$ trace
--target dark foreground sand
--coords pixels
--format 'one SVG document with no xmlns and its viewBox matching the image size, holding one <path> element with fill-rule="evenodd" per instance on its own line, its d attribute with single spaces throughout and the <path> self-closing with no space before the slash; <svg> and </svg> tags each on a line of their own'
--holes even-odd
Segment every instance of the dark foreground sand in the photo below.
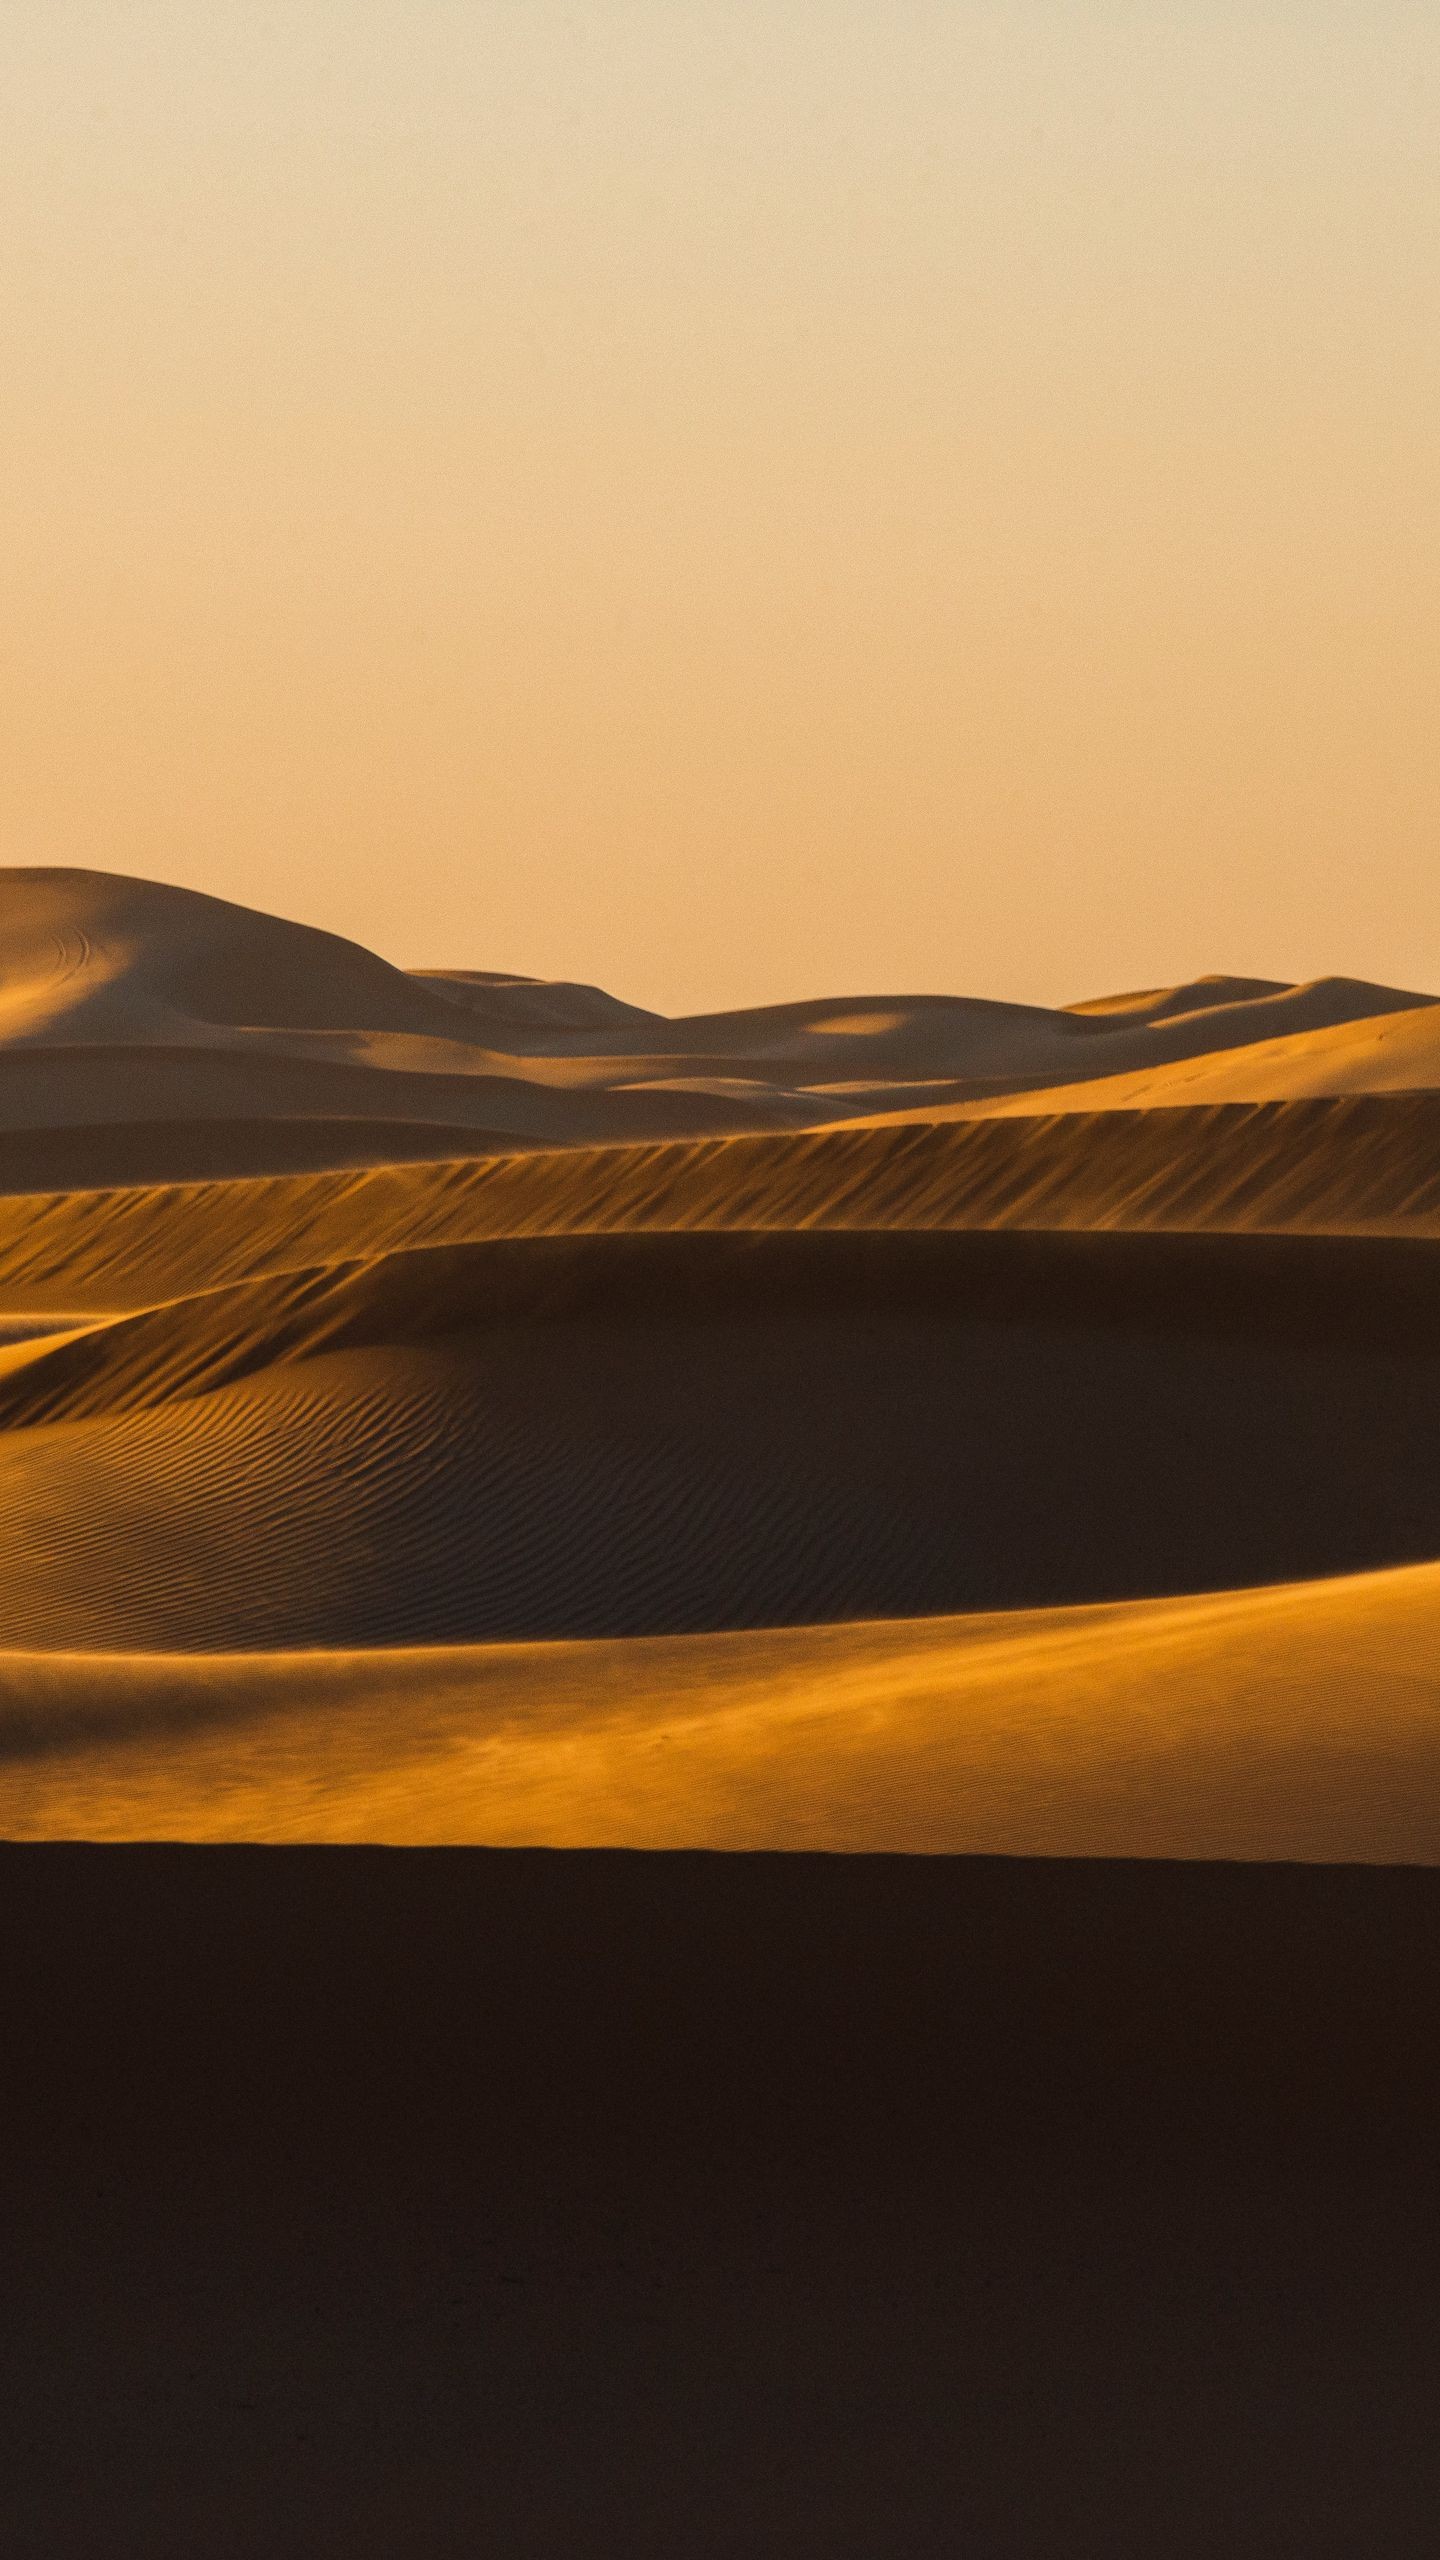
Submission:
<svg viewBox="0 0 1440 2560">
<path fill-rule="evenodd" d="M 42 1846 L 0 1851 L 6 2245 L 0 2543 L 12 2560 L 435 2554 L 1191 2554 L 1429 2554 L 1440 2504 L 1440 2200 L 1433 2155 L 1440 2090 L 1440 1876 L 1428 1870 L 985 1860 Z"/>
</svg>

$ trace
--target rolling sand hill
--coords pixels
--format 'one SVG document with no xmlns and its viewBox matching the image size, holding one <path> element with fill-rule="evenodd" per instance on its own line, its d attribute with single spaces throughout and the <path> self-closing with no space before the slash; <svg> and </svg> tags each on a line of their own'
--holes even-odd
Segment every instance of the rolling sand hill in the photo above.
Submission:
<svg viewBox="0 0 1440 2560">
<path fill-rule="evenodd" d="M 1389 989 L 1214 979 L 1052 1011 L 942 997 L 852 998 L 672 1022 L 586 988 L 445 968 L 407 974 L 346 943 L 209 899 L 100 875 L 0 872 L 0 2048 L 7 2057 L 0 2543 L 19 2560 L 445 2555 L 913 2555 L 1430 2553 L 1440 2492 L 1440 2222 L 1434 2173 L 1440 2046 L 1440 1003 Z"/>
<path fill-rule="evenodd" d="M 1440 1003 L 1388 988 L 1215 979 L 1052 1011 L 956 998 L 847 998 L 672 1022 L 594 990 L 454 969 L 407 973 L 344 941 L 183 891 L 91 873 L 5 872 L 0 881 L 0 1811 L 7 1834 L 979 1848 L 1440 1860 L 1440 1287 Z"/>
</svg>

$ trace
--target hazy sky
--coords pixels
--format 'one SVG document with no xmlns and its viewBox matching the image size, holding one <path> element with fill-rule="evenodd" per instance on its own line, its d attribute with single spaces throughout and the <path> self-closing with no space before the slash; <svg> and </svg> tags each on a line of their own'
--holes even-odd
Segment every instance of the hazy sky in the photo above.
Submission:
<svg viewBox="0 0 1440 2560">
<path fill-rule="evenodd" d="M 825 991 L 950 989 L 1053 1000 L 1217 969 L 1296 977 L 1334 970 L 1440 985 L 1440 9 L 1388 0 L 1155 0 L 887 0 L 8 0 L 0 13 L 0 859 L 112 866 L 198 885 L 356 934 L 401 960 L 582 975 L 669 1010 Z"/>
</svg>

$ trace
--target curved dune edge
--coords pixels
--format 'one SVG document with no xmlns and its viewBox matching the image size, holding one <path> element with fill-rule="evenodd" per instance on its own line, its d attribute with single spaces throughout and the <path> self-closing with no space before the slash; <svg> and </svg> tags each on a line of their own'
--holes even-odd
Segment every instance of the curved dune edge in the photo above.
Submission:
<svg viewBox="0 0 1440 2560">
<path fill-rule="evenodd" d="M 934 1116 L 1085 1111 L 1182 1106 L 1253 1105 L 1272 1100 L 1401 1092 L 1434 1085 L 1440 1067 L 1440 1026 L 1433 1007 L 1407 1009 L 1344 1019 L 1243 1044 L 1198 1048 L 1112 1075 L 1086 1075 L 1073 1082 L 1054 1080 L 1005 1094 L 943 1102 Z"/>
<path fill-rule="evenodd" d="M 1001 1233 L 650 1235 L 496 1241 L 258 1282 L 0 1354 L 0 1638 L 12 1647 L 170 1652 L 617 1639 L 1139 1600 L 1372 1571 L 1440 1557 L 1440 1246 L 1422 1239 Z"/>
<path fill-rule="evenodd" d="M 874 1320 L 910 1315 L 1047 1321 L 1107 1330 L 1128 1324 L 1156 1334 L 1211 1335 L 1434 1355 L 1440 1346 L 1436 1239 L 1211 1232 L 989 1229 L 611 1231 L 579 1236 L 505 1237 L 409 1248 L 231 1283 L 95 1322 L 9 1328 L 0 1341 L 0 1430 L 148 1409 L 217 1391 L 247 1376 L 350 1349 L 421 1343 L 495 1325 L 560 1326 L 589 1316 L 660 1322 L 866 1314 Z"/>
<path fill-rule="evenodd" d="M 254 1177 L 0 1197 L 0 1310 L 110 1313 L 273 1273 L 405 1248 L 523 1236 L 688 1230 L 1045 1228 L 1420 1235 L 1440 1233 L 1440 1094 L 1423 1092 L 1353 1099 L 918 1124 L 816 1133 L 586 1148 Z"/>
<path fill-rule="evenodd" d="M 1440 1563 L 1335 1580 L 1129 1605 L 659 1639 L 211 1657 L 0 1653 L 0 1831 L 12 1839 L 263 1841 L 811 1850 L 1440 1864 Z"/>
</svg>

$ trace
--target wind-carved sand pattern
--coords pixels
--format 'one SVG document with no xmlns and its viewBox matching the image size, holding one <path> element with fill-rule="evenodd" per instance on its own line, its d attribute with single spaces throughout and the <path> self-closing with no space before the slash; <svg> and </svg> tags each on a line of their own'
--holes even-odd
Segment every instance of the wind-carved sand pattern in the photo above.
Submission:
<svg viewBox="0 0 1440 2560">
<path fill-rule="evenodd" d="M 847 997 L 674 1022 L 585 988 L 459 971 L 403 972 L 349 943 L 190 893 L 94 873 L 7 871 L 0 887 L 0 1829 L 11 1838 L 423 1841 L 1436 1861 L 1440 1841 L 1440 1003 L 1343 979 L 1301 987 L 1220 978 L 1056 1011 L 952 998 Z"/>
</svg>

